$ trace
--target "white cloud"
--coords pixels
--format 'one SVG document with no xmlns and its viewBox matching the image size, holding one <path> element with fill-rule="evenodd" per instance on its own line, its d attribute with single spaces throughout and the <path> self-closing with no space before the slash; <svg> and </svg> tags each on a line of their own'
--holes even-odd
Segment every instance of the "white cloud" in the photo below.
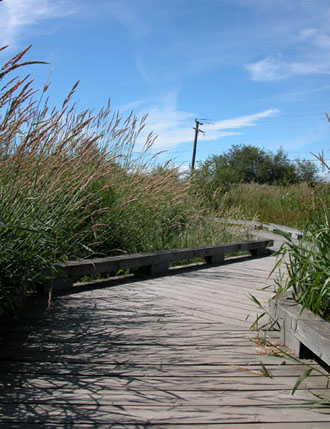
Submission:
<svg viewBox="0 0 330 429">
<path fill-rule="evenodd" d="M 297 38 L 295 39 L 299 42 L 301 42 L 308 43 L 320 49 L 328 49 L 330 45 L 330 34 L 327 32 L 314 28 L 308 28 L 299 32 Z"/>
<path fill-rule="evenodd" d="M 283 46 L 279 53 L 266 56 L 258 61 L 245 64 L 245 68 L 250 72 L 252 80 L 261 81 L 268 81 L 282 79 L 289 77 L 328 74 L 330 74 L 330 32 L 328 27 L 324 28 L 320 27 L 305 27 L 293 33 L 287 34 L 286 42 L 286 46 Z"/>
<path fill-rule="evenodd" d="M 278 109 L 270 109 L 263 112 L 251 115 L 248 115 L 232 119 L 229 119 L 216 122 L 213 126 L 215 130 L 232 129 L 240 128 L 250 126 L 255 126 L 257 121 L 260 119 L 274 116 L 279 113 Z"/>
<path fill-rule="evenodd" d="M 77 11 L 77 7 L 71 1 L 57 0 L 4 0 L 0 5 L 0 13 L 1 29 L 0 44 L 3 45 L 7 44 L 14 45 L 20 36 L 27 28 L 37 24 L 45 20 L 68 16 L 71 15 Z"/>
<path fill-rule="evenodd" d="M 170 149 L 182 143 L 188 142 L 192 142 L 194 138 L 194 132 L 195 118 L 199 116 L 195 113 L 187 112 L 178 110 L 177 105 L 177 93 L 173 92 L 164 97 L 157 105 L 146 107 L 144 111 L 149 111 L 146 127 L 139 138 L 139 143 L 143 143 L 147 134 L 152 131 L 157 137 L 153 147 L 157 149 Z M 270 109 L 265 111 L 258 113 L 220 121 L 210 124 L 204 124 L 202 128 L 205 133 L 203 141 L 213 141 L 224 137 L 242 134 L 241 128 L 255 126 L 259 120 L 277 115 L 280 112 L 276 109 Z"/>
<path fill-rule="evenodd" d="M 167 148 L 175 146 L 183 142 L 191 141 L 193 131 L 192 129 L 192 125 L 189 128 L 188 124 L 192 124 L 196 115 L 196 114 L 178 110 L 177 105 L 177 93 L 171 92 L 156 105 L 150 106 L 147 107 L 148 114 L 147 125 L 142 137 L 143 137 L 151 131 L 158 136 L 154 145 L 155 148 Z"/>
<path fill-rule="evenodd" d="M 317 34 L 317 30 L 314 28 L 309 28 L 307 29 L 302 30 L 298 33 L 297 40 L 298 41 L 304 41 L 309 40 L 315 36 Z"/>
<path fill-rule="evenodd" d="M 118 110 L 121 112 L 129 111 L 133 111 L 144 105 L 151 100 L 147 98 L 143 99 L 142 99 L 131 102 L 121 106 L 119 106 Z"/>
<path fill-rule="evenodd" d="M 322 65 L 318 62 L 298 61 L 286 61 L 281 59 L 281 57 L 272 57 L 270 56 L 254 63 L 247 64 L 245 67 L 250 72 L 252 80 L 261 81 L 268 81 L 282 79 L 290 77 L 302 75 L 325 74 L 330 74 L 330 62 L 324 60 Z"/>
</svg>

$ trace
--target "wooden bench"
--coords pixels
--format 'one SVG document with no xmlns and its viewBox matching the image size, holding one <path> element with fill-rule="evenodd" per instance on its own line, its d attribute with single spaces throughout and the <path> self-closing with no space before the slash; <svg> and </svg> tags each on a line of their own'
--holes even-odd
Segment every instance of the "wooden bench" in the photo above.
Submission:
<svg viewBox="0 0 330 429">
<path fill-rule="evenodd" d="M 273 240 L 257 240 L 215 245 L 209 245 L 198 247 L 177 249 L 144 253 L 131 254 L 116 256 L 91 259 L 84 259 L 57 264 L 58 272 L 52 281 L 52 287 L 54 292 L 72 288 L 74 281 L 84 276 L 93 275 L 99 273 L 115 273 L 121 270 L 133 270 L 134 274 L 142 276 L 165 274 L 168 270 L 170 263 L 182 260 L 186 260 L 198 258 L 204 258 L 205 262 L 209 264 L 221 263 L 224 260 L 225 254 L 247 251 L 254 256 L 261 256 L 265 254 L 267 248 L 274 245 Z"/>
</svg>

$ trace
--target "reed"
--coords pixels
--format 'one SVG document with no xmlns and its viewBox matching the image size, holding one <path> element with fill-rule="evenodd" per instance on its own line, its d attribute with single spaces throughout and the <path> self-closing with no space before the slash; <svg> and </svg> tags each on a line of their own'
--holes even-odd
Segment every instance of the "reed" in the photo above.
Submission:
<svg viewBox="0 0 330 429">
<path fill-rule="evenodd" d="M 330 322 L 330 224 L 329 201 L 324 199 L 320 206 L 320 213 L 318 217 L 310 221 L 305 229 L 304 233 L 297 244 L 290 236 L 286 236 L 286 241 L 281 247 L 278 253 L 278 259 L 277 266 L 284 263 L 286 268 L 287 276 L 278 279 L 277 283 L 276 296 L 284 293 L 290 293 L 295 301 L 302 304 L 303 308 L 307 308 L 324 319 Z M 330 174 L 330 166 L 326 163 L 323 152 L 314 156 L 318 159 L 324 172 L 328 175 Z M 326 114 L 327 119 L 330 124 L 330 117 Z"/>
<path fill-rule="evenodd" d="M 79 111 L 73 99 L 78 83 L 75 84 L 59 108 L 50 108 L 48 98 L 48 83 L 38 92 L 33 87 L 33 80 L 29 75 L 11 78 L 12 72 L 40 62 L 23 61 L 29 46 L 5 64 L 0 72 L 0 205 L 0 306 L 14 309 L 18 296 L 22 300 L 45 280 L 45 272 L 52 273 L 55 269 L 55 262 L 76 258 L 148 251 L 168 248 L 228 241 L 233 238 L 232 234 L 215 224 L 214 213 L 204 211 L 202 201 L 193 194 L 190 182 L 181 180 L 178 171 L 169 164 L 157 168 L 157 156 L 152 152 L 153 134 L 148 136 L 142 149 L 136 154 L 136 140 L 146 123 L 146 116 L 139 120 L 132 112 L 127 118 L 122 118 L 118 112 L 112 112 L 110 102 L 96 113 L 91 110 Z"/>
</svg>

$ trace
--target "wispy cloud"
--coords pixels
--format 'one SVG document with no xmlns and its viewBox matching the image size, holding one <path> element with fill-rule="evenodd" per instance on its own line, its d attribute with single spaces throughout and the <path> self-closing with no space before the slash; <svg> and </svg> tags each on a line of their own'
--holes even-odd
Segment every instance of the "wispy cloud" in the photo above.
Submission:
<svg viewBox="0 0 330 429">
<path fill-rule="evenodd" d="M 157 137 L 154 146 L 156 148 L 163 148 L 161 149 L 172 147 L 184 142 L 191 141 L 193 121 L 197 114 L 178 110 L 177 104 L 177 92 L 171 92 L 160 100 L 157 104 L 146 106 L 143 110 L 148 112 L 147 124 L 143 134 L 141 136 L 141 141 L 151 130 Z"/>
<path fill-rule="evenodd" d="M 214 123 L 213 128 L 217 131 L 227 129 L 234 129 L 252 126 L 255 126 L 257 121 L 261 119 L 271 117 L 277 115 L 280 111 L 277 109 L 271 109 L 258 113 L 239 117 L 220 121 Z"/>
<path fill-rule="evenodd" d="M 308 29 L 301 30 L 298 34 L 297 38 L 295 39 L 299 42 L 308 42 L 317 47 L 323 49 L 328 49 L 330 46 L 330 34 L 328 34 L 318 29 L 314 28 L 306 28 Z"/>
<path fill-rule="evenodd" d="M 305 86 L 303 89 L 299 88 L 297 90 L 280 92 L 276 94 L 262 97 L 259 98 L 259 101 L 275 104 L 284 103 L 291 103 L 293 99 L 296 102 L 303 102 L 307 97 L 312 96 L 318 93 L 321 95 L 330 91 L 330 84 L 325 84 L 327 85 L 313 86 L 306 88 Z M 329 104 L 325 104 L 323 99 L 319 96 L 319 105 L 327 108 Z"/>
<path fill-rule="evenodd" d="M 156 85 L 161 78 L 164 82 L 176 83 L 189 74 L 198 74 L 207 70 L 231 66 L 247 70 L 254 81 L 267 81 L 283 79 L 290 77 L 326 74 L 330 73 L 330 7 L 327 0 L 290 0 L 290 2 L 283 0 L 223 0 L 226 20 L 216 7 L 210 16 L 210 6 L 200 9 L 201 30 L 197 32 L 189 32 L 189 26 L 183 26 L 179 29 L 172 24 L 180 17 L 180 8 L 175 7 L 172 2 L 133 0 L 106 0 L 107 12 L 118 22 L 139 42 L 136 57 L 136 67 L 141 76 L 148 85 Z M 205 22 L 211 22 L 216 16 L 220 25 L 205 25 Z M 155 39 L 161 41 L 157 53 L 153 43 Z M 181 0 L 181 9 L 185 3 L 189 7 L 189 0 Z M 258 32 L 254 31 L 258 24 Z"/>
<path fill-rule="evenodd" d="M 141 10 L 143 7 L 140 2 L 135 0 L 134 2 L 127 0 L 108 0 L 106 7 L 112 16 L 132 34 L 135 38 L 141 39 L 149 33 L 149 29 L 146 23 L 146 20 L 141 17 Z"/>
<path fill-rule="evenodd" d="M 290 51 L 286 52 L 282 52 L 265 57 L 255 62 L 250 62 L 244 66 L 250 72 L 252 80 L 261 81 L 268 81 L 281 79 L 298 76 L 319 75 L 325 75 L 330 74 L 330 54 L 329 50 L 330 44 L 330 32 L 326 30 L 314 28 L 305 28 L 292 35 L 288 36 Z"/>
<path fill-rule="evenodd" d="M 261 81 L 266 81 L 277 80 L 302 75 L 325 74 L 330 74 L 330 64 L 326 63 L 322 64 L 312 62 L 286 61 L 277 56 L 278 57 L 267 57 L 257 62 L 246 65 L 246 69 L 250 72 L 252 80 Z"/>
<path fill-rule="evenodd" d="M 57 0 L 56 2 L 52 0 L 6 0 L 0 3 L 0 11 L 1 31 L 0 40 L 2 45 L 8 44 L 12 46 L 16 43 L 20 36 L 29 28 L 43 21 L 61 17 L 65 17 L 77 12 L 78 8 L 76 3 L 71 1 Z"/>
<path fill-rule="evenodd" d="M 118 110 L 121 112 L 133 111 L 138 109 L 150 101 L 150 99 L 146 98 L 144 99 L 136 100 L 134 101 L 118 107 L 117 111 Z"/>
<path fill-rule="evenodd" d="M 169 149 L 179 145 L 179 144 L 192 141 L 194 137 L 194 132 L 193 128 L 195 118 L 199 116 L 195 113 L 182 111 L 177 108 L 177 92 L 172 92 L 162 99 L 158 104 L 151 106 L 147 106 L 145 111 L 149 111 L 146 127 L 143 134 L 140 137 L 141 144 L 146 135 L 151 131 L 158 136 L 154 144 L 154 148 L 161 149 Z M 242 135 L 242 128 L 256 126 L 258 121 L 267 118 L 275 116 L 279 113 L 278 109 L 270 109 L 265 111 L 254 114 L 223 120 L 210 124 L 204 124 L 203 129 L 205 132 L 204 141 L 213 141 L 227 136 Z"/>
</svg>

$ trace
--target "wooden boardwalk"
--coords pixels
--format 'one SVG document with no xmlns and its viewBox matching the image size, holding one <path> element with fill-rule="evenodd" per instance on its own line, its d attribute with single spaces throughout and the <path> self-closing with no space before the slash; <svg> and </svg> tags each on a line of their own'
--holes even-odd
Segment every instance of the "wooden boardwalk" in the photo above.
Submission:
<svg viewBox="0 0 330 429">
<path fill-rule="evenodd" d="M 310 428 L 321 429 L 330 427 L 330 406 L 315 407 L 305 403 L 313 399 L 308 389 L 318 393 L 323 391 L 325 384 L 324 377 L 314 375 L 305 380 L 294 397 L 290 391 L 305 367 L 288 361 L 286 366 L 280 366 L 284 359 L 270 355 L 271 351 L 251 341 L 249 329 L 257 309 L 248 296 L 251 292 L 265 304 L 269 293 L 260 289 L 271 281 L 266 279 L 275 262 L 273 257 L 261 258 L 242 258 L 216 266 L 194 269 L 178 270 L 176 274 L 144 280 L 119 281 L 104 288 L 95 288 L 56 298 L 50 310 L 36 309 L 31 316 L 30 326 L 16 330 L 1 340 L 0 360 L 0 428 L 58 428 L 62 427 L 89 428 L 205 428 L 210 427 L 291 429 Z M 273 377 L 265 377 L 261 362 Z M 278 342 L 278 337 L 273 333 L 273 340 Z"/>
</svg>

